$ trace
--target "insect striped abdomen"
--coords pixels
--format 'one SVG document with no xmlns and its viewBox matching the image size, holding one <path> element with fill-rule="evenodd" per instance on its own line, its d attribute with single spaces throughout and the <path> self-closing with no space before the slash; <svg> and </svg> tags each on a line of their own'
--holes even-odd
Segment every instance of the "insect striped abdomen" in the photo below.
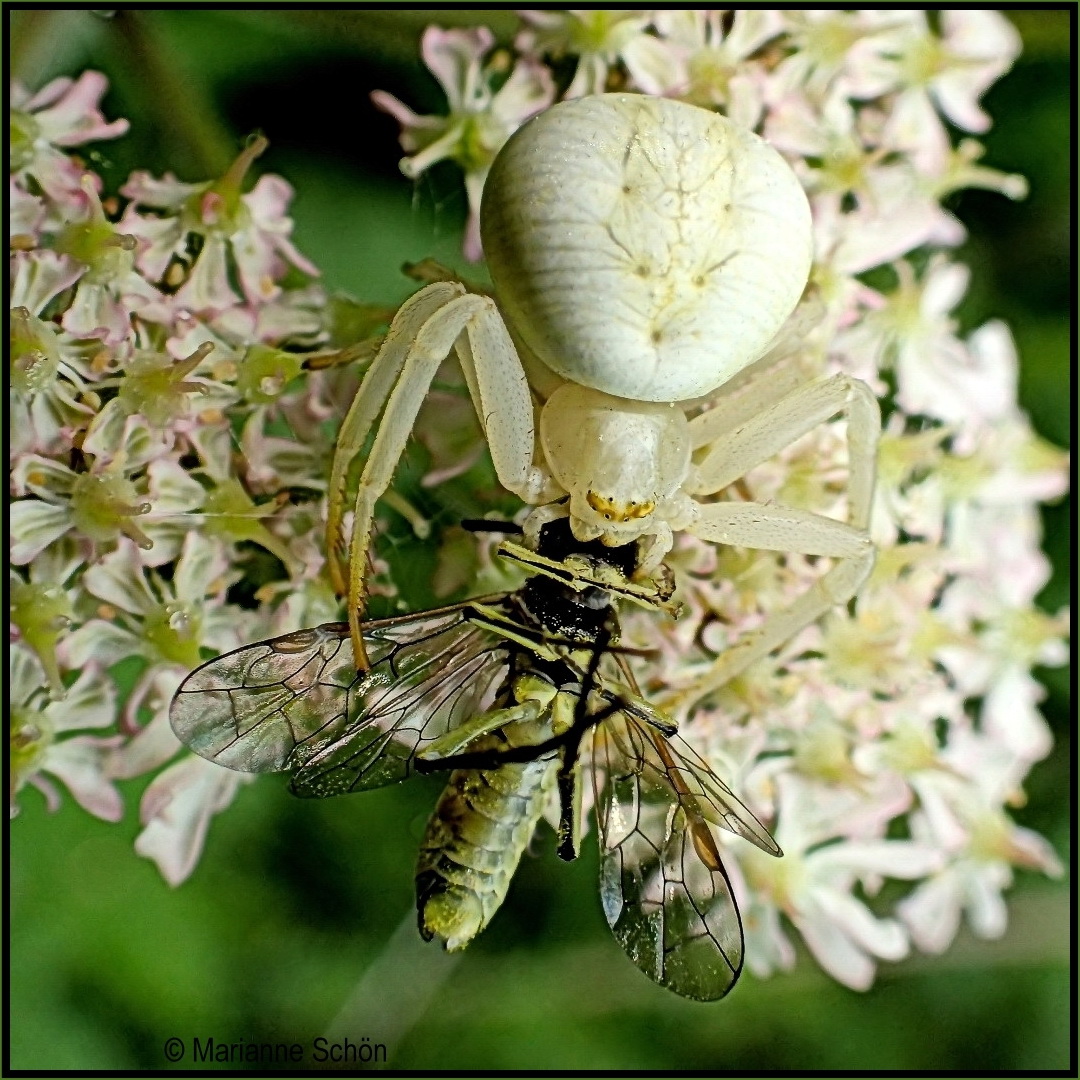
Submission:
<svg viewBox="0 0 1080 1080">
<path fill-rule="evenodd" d="M 508 763 L 494 769 L 455 769 L 431 817 L 421 845 L 416 878 L 418 919 L 421 934 L 428 940 L 437 935 L 449 950 L 462 948 L 485 927 L 501 905 L 522 854 L 535 829 L 543 809 L 544 789 L 557 764 L 550 759 L 521 763 Z"/>
</svg>

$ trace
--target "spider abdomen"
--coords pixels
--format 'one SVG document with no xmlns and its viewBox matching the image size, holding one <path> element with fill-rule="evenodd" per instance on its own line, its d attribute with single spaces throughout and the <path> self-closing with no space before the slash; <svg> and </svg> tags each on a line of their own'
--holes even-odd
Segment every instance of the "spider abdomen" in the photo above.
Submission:
<svg viewBox="0 0 1080 1080">
<path fill-rule="evenodd" d="M 811 211 L 798 180 L 781 156 L 757 135 L 708 110 L 672 100 L 629 94 L 606 94 L 565 102 L 539 115 L 520 129 L 498 155 L 485 186 L 481 220 L 484 249 L 503 310 L 530 350 L 561 377 L 621 397 L 647 401 L 681 401 L 709 393 L 762 354 L 802 295 L 812 257 Z"/>
</svg>

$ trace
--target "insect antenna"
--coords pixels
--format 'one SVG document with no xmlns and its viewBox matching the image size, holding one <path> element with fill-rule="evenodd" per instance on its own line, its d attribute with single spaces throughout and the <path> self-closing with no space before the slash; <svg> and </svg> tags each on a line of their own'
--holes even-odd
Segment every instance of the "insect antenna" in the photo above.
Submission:
<svg viewBox="0 0 1080 1080">
<path fill-rule="evenodd" d="M 523 534 L 524 530 L 522 526 L 513 522 L 484 519 L 463 519 L 460 523 L 461 527 L 468 531 L 480 533 L 487 532 L 496 532 L 517 535 Z"/>
</svg>

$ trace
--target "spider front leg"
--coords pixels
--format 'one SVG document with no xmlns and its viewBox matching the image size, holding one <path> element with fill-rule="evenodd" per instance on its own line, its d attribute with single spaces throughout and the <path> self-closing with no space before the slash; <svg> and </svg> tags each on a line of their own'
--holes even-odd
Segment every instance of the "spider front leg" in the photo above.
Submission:
<svg viewBox="0 0 1080 1080">
<path fill-rule="evenodd" d="M 359 627 L 365 611 L 364 581 L 375 503 L 387 489 L 435 374 L 456 343 L 465 356 L 466 379 L 501 484 L 522 497 L 543 486 L 539 472 L 532 467 L 535 443 L 531 394 L 514 346 L 493 299 L 470 293 L 459 283 L 436 282 L 419 291 L 398 310 L 382 347 L 363 380 L 340 431 L 329 484 L 327 547 L 331 579 L 338 593 L 346 593 L 352 642 L 358 671 L 370 668 Z M 358 483 L 350 540 L 344 542 L 344 497 L 349 466 L 361 454 L 376 420 L 378 427 Z"/>
<path fill-rule="evenodd" d="M 763 383 L 743 395 L 736 410 L 744 415 L 737 427 L 720 436 L 708 412 L 690 423 L 699 448 L 708 447 L 689 490 L 692 495 L 706 495 L 720 491 L 815 427 L 841 413 L 846 415 L 849 458 L 848 521 L 843 522 L 812 512 L 785 506 L 750 502 L 696 503 L 690 532 L 709 541 L 752 548 L 831 557 L 836 563 L 788 608 L 770 615 L 760 627 L 740 637 L 684 695 L 698 698 L 715 691 L 829 611 L 853 598 L 872 570 L 875 553 L 868 531 L 874 488 L 880 420 L 878 403 L 864 382 L 841 374 L 779 394 Z"/>
<path fill-rule="evenodd" d="M 326 534 L 328 568 L 334 589 L 340 595 L 346 592 L 348 553 L 343 526 L 347 477 L 350 465 L 362 450 L 372 426 L 384 408 L 420 329 L 452 300 L 464 293 L 463 288 L 442 281 L 421 290 L 404 303 L 397 312 L 382 346 L 369 367 L 339 429 L 328 488 L 328 512 Z"/>
</svg>

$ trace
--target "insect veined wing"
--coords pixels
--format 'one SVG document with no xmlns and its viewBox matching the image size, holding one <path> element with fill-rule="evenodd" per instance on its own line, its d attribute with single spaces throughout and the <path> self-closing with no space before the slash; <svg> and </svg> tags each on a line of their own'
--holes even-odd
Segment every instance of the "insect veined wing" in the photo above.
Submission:
<svg viewBox="0 0 1080 1080">
<path fill-rule="evenodd" d="M 776 857 L 782 857 L 782 850 L 767 830 L 754 815 L 719 778 L 705 760 L 677 734 L 673 724 L 666 715 L 641 698 L 632 671 L 623 656 L 613 652 L 612 656 L 621 678 L 635 690 L 625 697 L 625 710 L 639 722 L 644 722 L 663 734 L 663 739 L 653 743 L 654 753 L 647 754 L 647 764 L 654 777 L 663 776 L 671 788 L 693 798 L 701 815 L 707 820 L 753 843 L 762 850 Z M 615 700 L 615 688 L 610 683 L 602 689 L 610 700 Z M 670 724 L 671 730 L 664 729 L 665 720 Z"/>
<path fill-rule="evenodd" d="M 651 748 L 645 747 L 649 773 L 657 777 L 662 773 L 673 790 L 679 791 L 684 800 L 692 799 L 700 815 L 712 824 L 720 826 L 750 842 L 768 854 L 782 858 L 783 852 L 766 828 L 723 782 L 693 748 L 676 733 L 653 739 Z"/>
<path fill-rule="evenodd" d="M 713 805 L 715 792 L 701 783 L 702 770 L 711 776 L 703 761 L 688 766 L 680 757 L 690 749 L 679 740 L 677 745 L 626 710 L 619 710 L 598 726 L 593 737 L 592 762 L 602 856 L 600 890 L 606 918 L 617 940 L 632 961 L 650 978 L 685 997 L 710 1001 L 724 996 L 738 979 L 743 964 L 743 933 L 739 912 L 704 805 Z M 753 817 L 717 779 L 725 796 L 721 806 L 738 805 L 742 812 L 731 820 L 741 826 L 745 815 L 768 837 Z"/>
<path fill-rule="evenodd" d="M 289 770 L 340 734 L 347 722 L 357 677 L 345 623 L 330 623 L 249 645 L 214 658 L 187 675 L 170 704 L 170 723 L 179 740 L 203 758 L 239 771 L 272 772 Z"/>
<path fill-rule="evenodd" d="M 466 721 L 491 709 L 507 683 L 512 655 L 520 648 L 504 637 L 470 620 L 471 605 L 463 605 L 457 622 L 440 627 L 419 641 L 409 640 L 392 647 L 383 659 L 377 659 L 384 640 L 401 635 L 403 627 L 393 624 L 376 633 L 365 633 L 373 666 L 356 688 L 356 717 L 337 738 L 308 758 L 292 776 L 291 791 L 301 797 L 323 797 L 363 790 L 403 780 L 416 770 L 416 757 L 429 744 Z"/>
<path fill-rule="evenodd" d="M 469 619 L 469 604 L 364 624 L 364 637 L 372 663 L 370 671 L 357 674 L 346 623 L 330 623 L 254 644 L 215 658 L 191 673 L 179 687 L 169 710 L 173 730 L 184 744 L 208 760 L 242 771 L 257 772 L 294 771 L 293 788 L 300 795 L 320 796 L 386 784 L 408 777 L 416 749 L 450 729 L 494 698 L 509 665 L 506 641 Z M 346 768 L 350 756 L 366 753 L 367 757 L 346 784 L 334 768 Z M 506 597 L 486 598 L 488 604 L 502 603 Z"/>
</svg>

